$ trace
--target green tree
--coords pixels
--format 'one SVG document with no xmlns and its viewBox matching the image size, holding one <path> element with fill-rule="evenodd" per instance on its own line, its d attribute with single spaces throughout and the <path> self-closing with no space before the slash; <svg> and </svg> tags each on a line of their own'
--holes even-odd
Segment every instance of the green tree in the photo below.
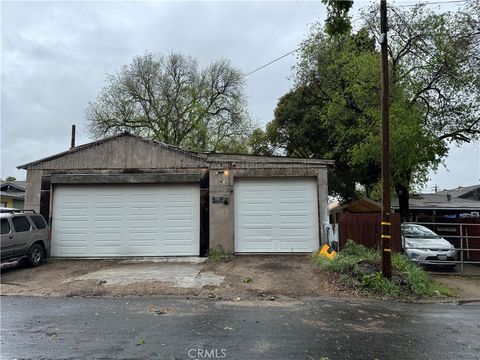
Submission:
<svg viewBox="0 0 480 360">
<path fill-rule="evenodd" d="M 356 129 L 363 123 L 371 123 L 375 121 L 372 107 L 378 105 L 378 76 L 377 55 L 373 41 L 364 30 L 354 35 L 340 35 L 333 37 L 324 34 L 321 27 L 315 25 L 310 36 L 303 44 L 303 49 L 299 63 L 296 69 L 296 87 L 280 99 L 275 112 L 274 120 L 268 124 L 264 133 L 254 139 L 258 143 L 251 147 L 260 151 L 276 149 L 290 156 L 296 156 L 335 159 L 335 169 L 329 175 L 329 186 L 331 194 L 340 196 L 345 202 L 357 197 L 356 183 L 368 184 L 378 181 L 376 174 L 380 171 L 378 165 L 375 161 L 356 167 L 351 160 L 351 150 L 354 145 L 362 141 L 363 135 Z"/>
<path fill-rule="evenodd" d="M 7 176 L 5 180 L 6 181 L 16 181 L 16 178 L 12 176 Z"/>
<path fill-rule="evenodd" d="M 480 2 L 476 0 L 470 2 L 464 7 L 455 12 L 438 13 L 431 10 L 425 5 L 420 5 L 407 9 L 403 9 L 390 6 L 388 11 L 389 25 L 389 54 L 391 79 L 393 86 L 404 88 L 405 97 L 401 102 L 403 110 L 414 109 L 421 114 L 421 123 L 424 130 L 436 143 L 443 142 L 443 148 L 437 148 L 438 154 L 444 156 L 444 148 L 452 143 L 459 144 L 478 139 L 480 134 Z M 405 166 L 400 177 L 406 180 L 393 184 L 399 198 L 402 217 L 407 217 L 409 194 L 419 172 L 418 168 Z M 365 25 L 376 39 L 380 36 L 378 27 L 379 13 L 377 6 L 364 12 Z M 392 107 L 399 101 L 392 93 Z M 423 175 L 422 180 L 426 180 L 426 170 L 422 169 Z"/>
<path fill-rule="evenodd" d="M 407 218 L 409 194 L 413 186 L 424 184 L 429 170 L 435 169 L 446 155 L 451 142 L 459 143 L 478 139 L 480 133 L 479 60 L 479 0 L 456 12 L 440 14 L 429 11 L 423 5 L 404 10 L 389 6 L 390 25 L 389 30 L 390 87 L 391 157 L 392 183 L 400 201 L 400 207 L 403 218 Z M 337 163 L 331 177 L 331 192 L 345 200 L 356 196 L 355 184 L 363 184 L 368 194 L 377 187 L 380 177 L 380 95 L 379 58 L 376 45 L 378 38 L 378 9 L 374 7 L 364 12 L 365 26 L 356 34 L 337 33 L 330 35 L 317 24 L 304 42 L 295 72 L 296 82 L 294 89 L 280 100 L 274 118 L 262 136 L 273 146 L 284 148 L 287 153 L 334 159 Z M 276 134 L 269 128 L 278 129 Z"/>
<path fill-rule="evenodd" d="M 357 184 L 364 185 L 368 195 L 378 183 L 380 176 L 380 76 L 375 42 L 365 29 L 351 35 L 327 36 L 319 27 L 315 27 L 306 41 L 296 70 L 297 82 L 293 90 L 281 98 L 276 108 L 274 120 L 268 124 L 262 137 L 256 137 L 267 144 L 253 148 L 281 149 L 290 156 L 326 158 L 335 160 L 335 166 L 329 177 L 331 194 L 340 196 L 344 202 L 358 197 Z M 395 184 L 406 186 L 424 180 L 429 169 L 437 166 L 446 152 L 445 144 L 423 128 L 421 108 L 408 105 L 408 95 L 402 86 L 392 86 L 391 132 L 392 164 L 392 178 Z"/>
<path fill-rule="evenodd" d="M 425 4 L 405 9 L 392 6 L 388 7 L 389 29 L 389 52 L 391 75 L 391 80 L 394 85 L 403 86 L 409 98 L 407 106 L 423 106 L 423 119 L 425 127 L 436 134 L 439 139 L 460 143 L 478 139 L 480 132 L 480 0 L 474 0 L 455 12 L 438 13 L 431 10 Z M 365 26 L 376 39 L 380 36 L 378 27 L 379 13 L 377 6 L 364 11 Z"/>
<path fill-rule="evenodd" d="M 331 35 L 340 34 L 348 34 L 351 29 L 351 23 L 348 14 L 349 11 L 353 5 L 353 0 L 321 0 L 326 5 L 327 9 L 327 18 L 325 22 L 325 29 L 326 33 Z"/>
<path fill-rule="evenodd" d="M 190 57 L 175 53 L 165 56 L 148 53 L 134 58 L 131 64 L 123 66 L 119 71 L 108 76 L 107 83 L 93 102 L 89 103 L 86 113 L 90 131 L 96 137 L 100 137 L 126 131 L 173 145 L 200 151 L 246 151 L 246 142 L 251 130 L 251 125 L 247 111 L 244 92 L 244 83 L 241 73 L 226 60 L 216 61 L 203 69 L 199 68 L 197 61 Z"/>
</svg>

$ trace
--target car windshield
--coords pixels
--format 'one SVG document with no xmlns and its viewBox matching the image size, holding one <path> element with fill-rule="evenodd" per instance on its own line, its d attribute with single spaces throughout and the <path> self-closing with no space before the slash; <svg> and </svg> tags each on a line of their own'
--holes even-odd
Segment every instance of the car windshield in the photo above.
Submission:
<svg viewBox="0 0 480 360">
<path fill-rule="evenodd" d="M 429 229 L 423 226 L 419 225 L 408 224 L 403 227 L 403 232 L 405 237 L 414 238 L 439 238 L 439 236 Z"/>
</svg>

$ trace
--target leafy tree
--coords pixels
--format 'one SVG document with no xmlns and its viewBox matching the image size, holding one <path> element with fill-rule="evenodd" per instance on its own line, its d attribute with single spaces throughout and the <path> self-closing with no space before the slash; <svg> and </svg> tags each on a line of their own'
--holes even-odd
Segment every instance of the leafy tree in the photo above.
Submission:
<svg viewBox="0 0 480 360">
<path fill-rule="evenodd" d="M 326 33 L 330 35 L 341 34 L 348 34 L 351 29 L 351 24 L 350 19 L 348 16 L 349 11 L 353 5 L 353 0 L 321 0 L 327 7 L 327 18 L 325 22 L 325 29 Z"/>
<path fill-rule="evenodd" d="M 251 130 L 251 126 L 247 112 L 244 93 L 244 84 L 240 71 L 233 67 L 225 60 L 215 62 L 203 69 L 199 68 L 198 63 L 190 57 L 173 53 L 167 56 L 162 56 L 149 53 L 134 58 L 131 64 L 123 66 L 119 71 L 108 76 L 108 81 L 94 102 L 89 103 L 86 113 L 91 133 L 96 137 L 127 131 L 173 145 L 200 151 L 246 151 L 246 140 Z"/>
<path fill-rule="evenodd" d="M 431 10 L 424 4 L 405 10 L 391 6 L 388 8 L 389 28 L 389 53 L 392 83 L 403 86 L 409 97 L 408 106 L 423 106 L 423 119 L 425 127 L 436 134 L 439 139 L 461 143 L 477 139 L 480 134 L 480 0 L 473 0 L 466 7 L 456 12 L 437 13 Z M 379 35 L 378 21 L 379 21 L 378 8 L 374 7 L 364 12 L 365 25 L 373 36 L 378 39 Z"/>
<path fill-rule="evenodd" d="M 16 178 L 12 176 L 7 176 L 5 180 L 6 181 L 16 181 Z"/>
<path fill-rule="evenodd" d="M 479 62 L 479 4 L 478 0 L 457 13 L 436 14 L 420 6 L 405 10 L 390 7 L 389 47 L 390 73 L 391 170 L 393 186 L 399 198 L 402 217 L 407 218 L 409 193 L 414 186 L 424 183 L 430 169 L 435 169 L 446 155 L 451 141 L 459 143 L 478 138 L 480 133 Z M 304 43 L 295 71 L 296 81 L 294 89 L 280 100 L 274 118 L 263 135 L 270 147 L 283 148 L 288 154 L 335 159 L 336 163 L 331 179 L 330 191 L 346 201 L 356 196 L 355 184 L 363 184 L 368 194 L 379 185 L 380 173 L 380 95 L 379 57 L 376 45 L 378 38 L 378 8 L 364 12 L 365 27 L 356 34 L 326 34 L 323 28 L 316 25 Z"/>
<path fill-rule="evenodd" d="M 356 130 L 361 122 L 371 123 L 375 120 L 370 112 L 372 107 L 378 105 L 378 81 L 375 80 L 378 74 L 377 58 L 374 43 L 364 30 L 352 36 L 342 35 L 331 37 L 326 35 L 321 31 L 321 27 L 315 26 L 312 30 L 311 36 L 304 42 L 303 51 L 296 70 L 297 83 L 294 89 L 280 99 L 275 112 L 274 120 L 268 124 L 264 133 L 253 140 L 258 142 L 251 147 L 261 152 L 268 148 L 270 152 L 278 149 L 291 156 L 335 159 L 335 169 L 329 176 L 329 186 L 331 194 L 340 196 L 345 202 L 358 196 L 356 188 L 356 182 L 367 184 L 378 180 L 376 175 L 379 171 L 378 165 L 373 161 L 358 167 L 354 166 L 351 161 L 351 150 L 354 144 L 363 141 L 363 135 Z M 365 82 L 351 81 L 353 76 L 361 75 Z M 367 110 L 361 110 L 365 106 Z"/>
<path fill-rule="evenodd" d="M 389 19 L 389 52 L 392 86 L 402 87 L 406 96 L 402 101 L 404 110 L 415 109 L 421 113 L 421 123 L 424 130 L 436 143 L 441 142 L 444 147 L 437 147 L 437 154 L 441 157 L 445 155 L 445 147 L 452 143 L 460 144 L 480 138 L 480 2 L 476 0 L 471 2 L 464 8 L 456 12 L 437 13 L 430 10 L 423 4 L 406 10 L 390 6 L 388 15 Z M 419 179 L 426 180 L 426 169 L 420 170 L 414 166 L 405 166 L 400 175 L 403 180 L 393 184 L 399 198 L 402 217 L 406 218 L 408 214 L 408 200 L 414 177 L 423 174 Z M 380 36 L 378 28 L 379 12 L 377 7 L 373 7 L 364 12 L 365 25 L 376 39 Z M 392 96 L 392 107 L 398 102 L 396 97 Z"/>
<path fill-rule="evenodd" d="M 266 147 L 270 149 L 281 149 L 291 156 L 326 158 L 335 160 L 335 166 L 329 177 L 331 194 L 339 196 L 346 202 L 360 196 L 355 184 L 362 184 L 369 195 L 379 181 L 380 175 L 381 140 L 380 131 L 380 76 L 377 53 L 374 41 L 364 28 L 354 35 L 337 35 L 333 37 L 324 34 L 317 26 L 306 41 L 296 70 L 297 83 L 294 89 L 280 99 L 275 112 L 275 119 L 268 124 L 262 137 L 257 137 L 267 145 L 253 147 L 261 151 Z M 407 106 L 406 90 L 400 86 L 392 86 L 392 101 L 391 118 L 392 178 L 396 184 L 408 185 L 424 180 L 430 168 L 437 166 L 446 151 L 443 141 L 438 141 L 433 134 L 425 130 L 422 124 L 422 108 Z"/>
</svg>

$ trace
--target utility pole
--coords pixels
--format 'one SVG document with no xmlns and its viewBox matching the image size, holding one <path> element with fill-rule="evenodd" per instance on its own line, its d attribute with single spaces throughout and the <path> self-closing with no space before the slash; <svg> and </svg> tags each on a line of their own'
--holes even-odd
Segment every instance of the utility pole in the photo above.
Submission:
<svg viewBox="0 0 480 360">
<path fill-rule="evenodd" d="M 389 82 L 388 69 L 387 34 L 388 29 L 387 22 L 387 4 L 386 0 L 380 0 L 380 8 L 381 34 L 380 38 L 381 50 L 381 111 L 382 133 L 382 150 L 381 163 L 382 183 L 382 212 L 381 227 L 382 263 L 382 273 L 385 278 L 390 279 L 392 275 L 391 260 L 391 221 L 390 217 L 391 205 L 390 182 L 389 140 Z"/>
</svg>

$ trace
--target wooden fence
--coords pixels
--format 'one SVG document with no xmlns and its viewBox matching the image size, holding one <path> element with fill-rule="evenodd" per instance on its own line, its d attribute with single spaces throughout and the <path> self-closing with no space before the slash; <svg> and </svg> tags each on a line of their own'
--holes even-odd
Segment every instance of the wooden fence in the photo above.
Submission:
<svg viewBox="0 0 480 360">
<path fill-rule="evenodd" d="M 380 248 L 381 222 L 381 213 L 344 213 L 338 215 L 339 242 L 340 250 L 345 246 L 347 240 L 350 239 L 369 248 Z M 393 251 L 401 252 L 402 248 L 401 233 L 401 218 L 399 213 L 390 215 L 392 224 L 391 229 L 391 246 Z"/>
</svg>

